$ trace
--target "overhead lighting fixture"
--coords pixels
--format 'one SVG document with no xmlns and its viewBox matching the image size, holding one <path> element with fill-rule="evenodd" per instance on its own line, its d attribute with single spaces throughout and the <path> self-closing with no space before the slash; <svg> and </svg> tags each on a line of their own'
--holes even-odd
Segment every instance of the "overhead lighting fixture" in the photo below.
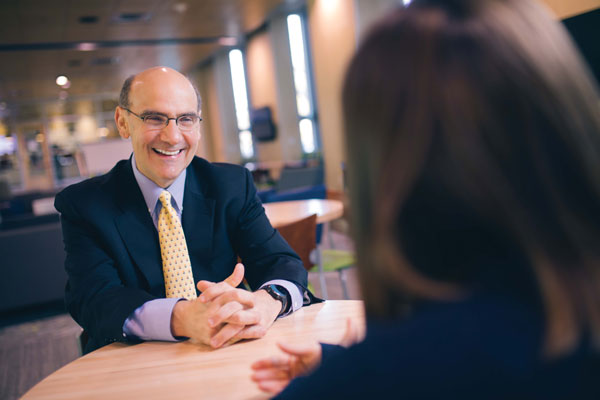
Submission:
<svg viewBox="0 0 600 400">
<path fill-rule="evenodd" d="M 76 48 L 80 51 L 92 51 L 97 49 L 97 44 L 92 42 L 84 42 L 77 44 Z"/>
<path fill-rule="evenodd" d="M 57 85 L 62 87 L 62 86 L 66 85 L 69 81 L 67 77 L 63 75 L 56 77 L 56 83 Z"/>
<path fill-rule="evenodd" d="M 188 4 L 184 2 L 178 2 L 173 5 L 173 10 L 181 14 L 187 11 L 188 7 Z"/>
</svg>

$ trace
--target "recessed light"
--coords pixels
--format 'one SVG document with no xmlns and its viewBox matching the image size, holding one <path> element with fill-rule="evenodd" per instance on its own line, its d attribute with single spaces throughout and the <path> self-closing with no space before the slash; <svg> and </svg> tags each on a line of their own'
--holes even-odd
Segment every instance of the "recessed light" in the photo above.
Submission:
<svg viewBox="0 0 600 400">
<path fill-rule="evenodd" d="M 173 5 L 174 12 L 175 11 L 180 14 L 186 12 L 188 8 L 188 4 L 184 2 L 178 2 Z"/>
<path fill-rule="evenodd" d="M 66 76 L 62 75 L 56 78 L 56 84 L 59 86 L 63 86 L 69 82 L 68 78 Z"/>
</svg>

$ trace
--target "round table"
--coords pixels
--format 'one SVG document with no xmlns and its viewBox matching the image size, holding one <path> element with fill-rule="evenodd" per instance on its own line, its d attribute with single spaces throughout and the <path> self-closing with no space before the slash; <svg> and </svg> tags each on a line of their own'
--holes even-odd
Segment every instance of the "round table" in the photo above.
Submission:
<svg viewBox="0 0 600 400">
<path fill-rule="evenodd" d="M 317 213 L 317 222 L 318 224 L 330 221 L 342 217 L 344 211 L 344 207 L 342 202 L 338 200 L 320 199 L 311 199 L 307 200 L 299 200 L 267 203 L 263 204 L 266 215 L 274 228 L 289 224 Z"/>
<path fill-rule="evenodd" d="M 239 342 L 228 347 L 214 350 L 207 346 L 185 342 L 146 342 L 138 344 L 113 343 L 77 359 L 50 375 L 27 392 L 22 399 L 141 399 L 266 399 L 268 395 L 260 391 L 250 377 L 252 372 L 250 365 L 256 360 L 281 353 L 275 342 L 302 343 L 311 340 L 333 343 L 339 342 L 345 331 L 346 319 L 350 318 L 364 331 L 364 320 L 363 303 L 359 301 L 329 301 L 302 308 L 290 316 L 277 320 L 263 338 Z"/>
</svg>

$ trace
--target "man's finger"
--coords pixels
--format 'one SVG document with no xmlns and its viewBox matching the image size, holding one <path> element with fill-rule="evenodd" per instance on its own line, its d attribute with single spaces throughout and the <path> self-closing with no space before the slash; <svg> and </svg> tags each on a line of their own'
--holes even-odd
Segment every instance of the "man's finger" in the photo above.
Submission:
<svg viewBox="0 0 600 400">
<path fill-rule="evenodd" d="M 233 273 L 227 278 L 221 282 L 215 284 L 209 281 L 199 281 L 197 285 L 198 289 L 203 293 L 197 298 L 202 302 L 212 301 L 217 296 L 228 290 L 235 288 L 244 280 L 244 268 L 243 264 L 239 263 L 235 266 Z"/>
<path fill-rule="evenodd" d="M 214 327 L 219 325 L 223 323 L 235 313 L 243 309 L 243 305 L 237 302 L 229 302 L 224 305 L 220 306 L 213 310 L 209 310 L 207 314 L 207 322 L 210 327 Z"/>
<path fill-rule="evenodd" d="M 202 280 L 197 283 L 197 289 L 201 292 L 203 292 L 210 287 L 216 284 L 217 283 L 209 281 L 203 280 Z"/>
<path fill-rule="evenodd" d="M 237 263 L 232 274 L 227 278 L 223 281 L 229 284 L 234 288 L 240 285 L 244 278 L 245 268 L 244 270 L 244 265 L 241 263 Z"/>
<path fill-rule="evenodd" d="M 220 307 L 229 302 L 237 302 L 243 305 L 247 308 L 251 308 L 255 306 L 255 298 L 252 293 L 242 289 L 232 288 L 227 284 L 223 283 L 219 283 L 206 290 L 198 299 L 202 303 L 209 305 L 209 310 L 213 312 Z"/>
<path fill-rule="evenodd" d="M 249 292 L 243 289 L 230 289 L 222 291 L 222 288 L 212 288 L 206 292 L 206 298 L 210 300 L 209 312 L 217 309 L 230 302 L 237 302 L 243 305 L 247 308 L 251 308 L 255 306 L 255 297 L 252 292 Z"/>
<path fill-rule="evenodd" d="M 259 338 L 263 337 L 266 333 L 267 329 L 263 326 L 258 324 L 247 326 L 236 335 L 237 338 L 242 339 L 252 339 Z"/>
<path fill-rule="evenodd" d="M 222 322 L 234 324 L 239 325 L 245 325 L 245 326 L 258 324 L 260 321 L 260 315 L 258 312 L 251 310 L 242 310 L 234 313 L 230 316 L 222 321 Z"/>
<path fill-rule="evenodd" d="M 234 337 L 237 339 L 237 333 L 244 329 L 243 325 L 226 324 L 211 338 L 209 343 L 212 348 L 218 348 Z"/>
</svg>

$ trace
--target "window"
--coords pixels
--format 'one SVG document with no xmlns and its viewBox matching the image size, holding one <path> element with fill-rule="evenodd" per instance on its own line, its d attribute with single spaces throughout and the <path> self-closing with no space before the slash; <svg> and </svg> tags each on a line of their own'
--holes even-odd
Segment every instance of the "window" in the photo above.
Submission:
<svg viewBox="0 0 600 400">
<path fill-rule="evenodd" d="M 235 108 L 238 132 L 241 157 L 247 160 L 254 157 L 254 149 L 250 123 L 248 99 L 246 80 L 243 57 L 241 50 L 236 49 L 229 51 L 229 57 L 233 90 Z"/>
<path fill-rule="evenodd" d="M 299 14 L 290 14 L 287 18 L 287 23 L 292 65 L 292 70 L 296 95 L 296 106 L 299 122 L 299 129 L 302 148 L 305 154 L 312 154 L 316 152 L 317 148 L 317 134 L 316 129 L 314 105 L 311 88 L 309 64 L 307 59 L 308 55 L 305 38 L 305 31 L 303 20 Z"/>
</svg>

